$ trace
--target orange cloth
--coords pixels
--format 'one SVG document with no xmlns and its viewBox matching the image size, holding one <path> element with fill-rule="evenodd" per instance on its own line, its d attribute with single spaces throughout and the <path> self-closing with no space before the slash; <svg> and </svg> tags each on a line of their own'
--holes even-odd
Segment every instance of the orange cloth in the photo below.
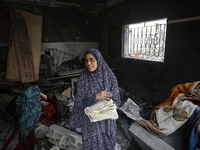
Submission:
<svg viewBox="0 0 200 150">
<path fill-rule="evenodd" d="M 191 94 L 190 91 L 191 86 L 196 82 L 193 82 L 191 83 L 180 84 L 175 86 L 170 90 L 167 100 L 163 103 L 158 106 L 157 107 L 157 108 L 164 107 L 172 106 L 174 99 L 181 93 Z"/>
</svg>

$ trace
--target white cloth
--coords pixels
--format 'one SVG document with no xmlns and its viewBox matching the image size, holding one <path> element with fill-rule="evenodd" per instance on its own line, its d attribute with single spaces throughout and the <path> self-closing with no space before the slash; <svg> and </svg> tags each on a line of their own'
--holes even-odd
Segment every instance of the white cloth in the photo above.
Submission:
<svg viewBox="0 0 200 150">
<path fill-rule="evenodd" d="M 197 106 L 198 105 L 194 105 L 191 101 L 185 100 L 184 101 L 180 101 L 180 102 L 173 106 L 172 107 L 178 106 L 179 109 L 184 109 L 187 115 L 187 119 L 186 117 L 183 121 L 178 121 L 174 119 L 173 114 L 173 108 L 171 111 L 167 112 L 165 111 L 163 107 L 159 108 L 156 112 L 157 123 L 160 130 L 162 130 L 162 134 L 163 133 L 166 135 L 168 135 L 172 133 L 182 126 L 185 122 L 186 123 L 194 111 Z"/>
<path fill-rule="evenodd" d="M 137 121 L 140 120 L 144 119 L 140 116 L 140 109 L 139 107 L 132 99 L 128 98 L 127 101 L 122 105 L 124 106 L 119 107 L 119 110 L 121 110 L 130 118 Z"/>
<path fill-rule="evenodd" d="M 95 122 L 107 119 L 114 119 L 112 120 L 118 119 L 118 114 L 116 109 L 117 109 L 116 105 L 114 104 L 112 98 L 111 100 L 107 101 L 109 100 L 101 100 L 94 104 L 94 105 L 87 107 L 84 109 L 85 113 L 89 118 L 91 122 Z"/>
</svg>

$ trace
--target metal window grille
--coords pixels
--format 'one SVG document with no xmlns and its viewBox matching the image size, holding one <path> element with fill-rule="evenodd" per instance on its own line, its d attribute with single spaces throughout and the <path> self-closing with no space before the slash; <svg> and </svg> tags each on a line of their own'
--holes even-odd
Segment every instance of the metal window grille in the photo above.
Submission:
<svg viewBox="0 0 200 150">
<path fill-rule="evenodd" d="M 133 24 L 125 25 L 123 29 L 124 29 L 124 35 L 123 39 L 124 41 L 123 45 L 124 47 L 123 56 L 125 57 L 139 59 L 155 61 L 163 62 L 164 60 L 165 49 L 166 33 L 166 19 L 163 21 L 156 21 L 146 22 L 138 24 Z"/>
</svg>

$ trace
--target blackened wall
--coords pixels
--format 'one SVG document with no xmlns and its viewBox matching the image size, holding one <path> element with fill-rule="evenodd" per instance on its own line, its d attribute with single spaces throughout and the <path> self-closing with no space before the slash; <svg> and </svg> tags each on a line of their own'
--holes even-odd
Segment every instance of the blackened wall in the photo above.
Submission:
<svg viewBox="0 0 200 150">
<path fill-rule="evenodd" d="M 44 25 L 43 30 L 42 41 L 43 43 L 48 42 L 97 42 L 97 23 L 98 13 L 94 11 L 86 11 L 75 9 L 54 8 L 50 9 L 46 8 L 41 10 L 44 17 Z"/>
<path fill-rule="evenodd" d="M 154 62 L 121 58 L 122 24 L 134 23 L 159 19 L 167 17 L 168 21 L 173 20 L 186 18 L 200 16 L 200 1 L 179 2 L 149 1 L 140 1 L 136 2 L 131 0 L 128 0 L 104 11 L 100 13 L 99 22 L 99 47 L 106 60 L 111 67 L 118 67 L 117 75 L 119 84 L 133 95 L 140 96 L 146 100 L 152 101 L 158 104 L 165 101 L 171 88 L 178 84 L 197 81 L 200 80 L 200 72 L 199 68 L 200 64 L 200 20 L 191 21 L 176 23 L 172 23 L 167 25 L 166 51 L 164 63 L 160 63 Z"/>
<path fill-rule="evenodd" d="M 23 10 L 35 14 L 35 9 L 37 9 L 37 14 L 43 16 L 43 20 L 42 43 L 55 42 L 96 42 L 98 41 L 97 36 L 97 28 L 98 12 L 94 11 L 87 11 L 76 9 L 69 8 L 45 7 L 32 6 L 28 5 L 26 6 L 10 5 L 6 7 L 7 6 L 1 6 L 1 2 L 0 4 L 0 21 L 1 19 L 0 29 L 1 33 L 0 38 L 0 43 L 4 43 L 9 42 L 10 32 L 11 29 L 9 13 L 9 8 L 13 7 L 17 9 Z"/>
<path fill-rule="evenodd" d="M 11 23 L 9 12 L 9 8 L 14 8 L 29 12 L 36 15 L 43 15 L 43 23 L 42 36 L 41 43 L 49 44 L 56 43 L 53 48 L 60 50 L 59 48 L 61 47 L 63 51 L 67 50 L 68 54 L 71 49 L 73 54 L 79 51 L 83 49 L 86 51 L 84 47 L 96 48 L 91 46 L 98 45 L 97 27 L 98 25 L 98 12 L 89 10 L 89 11 L 72 8 L 52 7 L 44 7 L 40 6 L 30 5 L 23 6 L 19 4 L 15 4 L 5 5 L 0 3 L 0 50 L 1 54 L 0 61 L 0 71 L 6 71 L 7 59 L 9 43 L 10 39 Z M 70 45 L 76 45 L 76 48 L 71 48 Z M 62 45 L 69 45 L 67 47 L 63 47 Z M 60 42 L 62 46 L 58 46 Z"/>
</svg>

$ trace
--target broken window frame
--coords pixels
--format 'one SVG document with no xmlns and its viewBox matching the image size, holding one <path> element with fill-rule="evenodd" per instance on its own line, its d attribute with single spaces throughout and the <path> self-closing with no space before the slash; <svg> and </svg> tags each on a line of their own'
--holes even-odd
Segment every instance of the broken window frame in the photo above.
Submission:
<svg viewBox="0 0 200 150">
<path fill-rule="evenodd" d="M 131 24 L 126 24 L 122 26 L 122 55 L 121 53 L 122 58 L 127 58 L 152 61 L 160 62 L 164 62 L 165 50 L 166 37 L 167 23 L 167 18 L 163 18 L 163 19 L 156 20 L 143 22 Z"/>
</svg>

